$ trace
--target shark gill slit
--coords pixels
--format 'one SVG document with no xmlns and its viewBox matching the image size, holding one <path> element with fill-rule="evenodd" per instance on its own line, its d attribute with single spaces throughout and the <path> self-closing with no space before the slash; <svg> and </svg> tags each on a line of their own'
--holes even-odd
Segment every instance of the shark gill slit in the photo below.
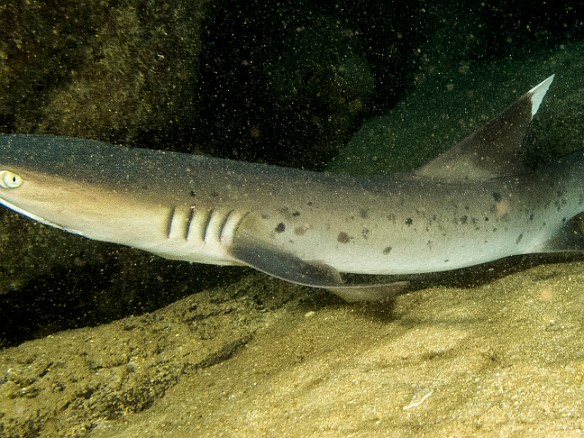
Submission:
<svg viewBox="0 0 584 438">
<path fill-rule="evenodd" d="M 219 238 L 220 243 L 224 245 L 231 245 L 236 234 L 242 222 L 245 218 L 250 212 L 245 210 L 242 214 L 235 209 L 233 209 L 228 212 L 226 216 L 223 224 L 220 231 Z"/>
<path fill-rule="evenodd" d="M 215 215 L 215 210 L 211 209 L 207 214 L 204 219 L 204 221 L 201 225 L 203 226 L 201 227 L 202 233 L 202 241 L 207 244 L 207 240 L 209 233 L 210 235 L 209 225 L 211 224 L 214 213 Z"/>
<path fill-rule="evenodd" d="M 195 216 L 195 206 L 193 205 L 194 206 L 190 206 L 187 219 L 185 224 L 184 233 L 183 238 L 184 236 L 184 240 L 189 240 L 189 237 L 193 220 Z"/>
<path fill-rule="evenodd" d="M 238 213 L 237 210 L 231 210 L 225 222 L 225 225 L 221 231 L 220 236 L 220 242 L 224 245 L 232 245 L 236 234 L 243 221 L 250 213 L 248 210 L 242 213 Z"/>
<path fill-rule="evenodd" d="M 232 209 L 227 212 L 224 216 L 219 224 L 217 236 L 219 242 L 221 243 L 223 239 L 223 237 L 226 233 L 226 227 L 231 216 L 235 211 L 236 210 Z"/>
<path fill-rule="evenodd" d="M 166 232 L 166 236 L 168 240 L 171 238 L 171 234 L 172 230 L 174 217 L 176 212 L 176 207 L 172 207 L 169 212 L 168 219 L 167 217 Z"/>
</svg>

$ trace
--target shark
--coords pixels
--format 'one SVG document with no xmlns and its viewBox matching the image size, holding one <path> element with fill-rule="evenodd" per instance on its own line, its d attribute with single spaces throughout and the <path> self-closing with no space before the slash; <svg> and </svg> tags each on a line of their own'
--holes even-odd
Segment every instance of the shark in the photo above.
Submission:
<svg viewBox="0 0 584 438">
<path fill-rule="evenodd" d="M 170 259 L 209 264 L 247 266 L 292 283 L 330 290 L 348 301 L 382 300 L 408 288 L 408 281 L 372 281 L 368 275 L 390 276 L 448 271 L 480 264 L 519 254 L 580 250 L 584 247 L 572 219 L 584 210 L 584 151 L 529 167 L 521 157 L 521 144 L 530 124 L 555 76 L 550 76 L 481 128 L 428 163 L 408 173 L 369 177 L 317 172 L 150 149 L 123 147 L 86 139 L 46 135 L 0 134 L 0 204 L 39 222 L 92 239 L 134 247 Z M 358 274 L 354 280 L 346 281 L 346 274 Z"/>
</svg>

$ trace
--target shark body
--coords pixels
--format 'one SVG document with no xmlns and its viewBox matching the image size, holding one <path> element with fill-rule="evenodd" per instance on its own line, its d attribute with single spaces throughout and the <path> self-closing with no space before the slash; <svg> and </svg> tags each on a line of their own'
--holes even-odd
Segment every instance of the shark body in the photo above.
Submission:
<svg viewBox="0 0 584 438">
<path fill-rule="evenodd" d="M 192 155 L 135 148 L 125 148 L 89 140 L 50 136 L 0 135 L 0 203 L 35 220 L 93 239 L 135 247 L 167 258 L 220 265 L 246 265 L 287 281 L 310 286 L 328 288 L 350 301 L 383 297 L 378 285 L 344 283 L 339 273 L 396 275 L 444 271 L 470 266 L 518 254 L 569 250 L 573 245 L 568 222 L 584 209 L 584 155 L 582 151 L 529 170 L 518 157 L 521 141 L 551 82 L 552 76 L 532 89 L 492 121 L 437 158 L 412 173 L 370 178 L 312 172 Z M 388 287 L 393 292 L 406 286 L 403 281 Z"/>
</svg>

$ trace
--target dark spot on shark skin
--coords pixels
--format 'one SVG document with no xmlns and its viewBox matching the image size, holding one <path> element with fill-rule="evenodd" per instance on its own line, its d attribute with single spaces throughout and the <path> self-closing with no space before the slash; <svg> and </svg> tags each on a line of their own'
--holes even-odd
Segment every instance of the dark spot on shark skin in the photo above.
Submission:
<svg viewBox="0 0 584 438">
<path fill-rule="evenodd" d="M 196 192 L 193 190 L 191 190 L 189 194 L 191 197 L 195 197 L 196 196 Z"/>
<path fill-rule="evenodd" d="M 408 217 L 407 219 L 406 217 L 405 223 L 409 226 L 411 226 L 413 223 L 413 219 Z"/>
<path fill-rule="evenodd" d="M 502 198 L 502 196 L 501 194 L 497 192 L 493 192 L 492 194 L 493 198 L 497 204 L 498 203 L 501 202 Z"/>
<path fill-rule="evenodd" d="M 533 221 L 534 217 L 534 215 L 532 212 L 529 217 L 529 221 Z"/>
<path fill-rule="evenodd" d="M 308 206 L 312 206 L 314 204 L 310 201 L 308 201 L 307 204 Z"/>
<path fill-rule="evenodd" d="M 350 239 L 349 235 L 345 232 L 340 232 L 337 237 L 337 241 L 345 244 L 349 242 L 350 240 Z"/>
<path fill-rule="evenodd" d="M 282 233 L 284 232 L 286 228 L 285 224 L 281 222 L 275 227 L 275 231 L 278 233 Z"/>
<path fill-rule="evenodd" d="M 521 241 L 523 237 L 523 233 L 521 233 L 517 238 L 515 242 L 517 244 L 519 244 Z"/>
<path fill-rule="evenodd" d="M 368 239 L 369 231 L 370 233 L 369 229 L 365 228 L 362 231 L 362 235 L 364 239 Z"/>
<path fill-rule="evenodd" d="M 360 212 L 360 216 L 362 219 L 366 219 L 368 216 L 368 209 L 361 209 Z"/>
<path fill-rule="evenodd" d="M 261 215 L 261 218 L 265 220 L 269 219 L 269 215 L 268 215 L 264 213 L 264 214 Z"/>
<path fill-rule="evenodd" d="M 467 224 L 468 220 L 468 216 L 465 215 L 461 217 L 460 218 L 459 220 L 461 224 Z"/>
<path fill-rule="evenodd" d="M 296 211 L 292 211 L 287 207 L 283 207 L 278 210 L 282 215 L 284 218 L 285 219 L 289 219 L 300 216 L 300 212 Z"/>
<path fill-rule="evenodd" d="M 383 250 L 383 254 L 386 255 L 387 255 L 391 252 L 392 248 L 393 247 L 389 246 L 387 247 Z"/>
</svg>

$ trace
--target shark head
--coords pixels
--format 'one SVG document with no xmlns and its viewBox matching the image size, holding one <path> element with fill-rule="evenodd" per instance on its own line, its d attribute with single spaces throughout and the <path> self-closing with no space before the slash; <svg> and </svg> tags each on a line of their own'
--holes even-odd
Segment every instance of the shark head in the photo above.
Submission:
<svg viewBox="0 0 584 438">
<path fill-rule="evenodd" d="M 76 139 L 26 135 L 0 136 L 0 203 L 21 214 L 44 224 L 99 240 L 108 240 L 115 223 L 127 212 L 136 211 L 140 206 L 133 203 L 131 197 L 123 197 L 124 189 L 120 187 L 120 176 L 113 171 L 108 179 L 109 167 L 107 161 L 95 167 L 92 157 L 86 152 L 91 149 L 95 154 L 95 147 L 99 148 L 102 143 Z M 119 162 L 117 171 L 124 165 Z"/>
</svg>

